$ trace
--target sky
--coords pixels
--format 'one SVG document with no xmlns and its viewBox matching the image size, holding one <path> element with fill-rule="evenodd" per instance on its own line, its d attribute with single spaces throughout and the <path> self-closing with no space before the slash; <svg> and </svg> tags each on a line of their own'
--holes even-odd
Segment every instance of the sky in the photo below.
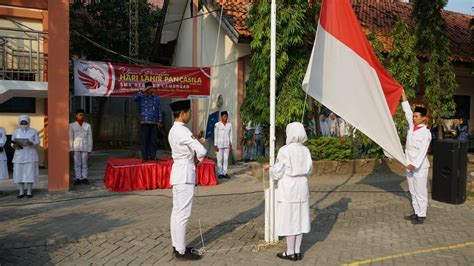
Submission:
<svg viewBox="0 0 474 266">
<path fill-rule="evenodd" d="M 474 12 L 472 7 L 474 6 L 474 0 L 448 0 L 448 3 L 445 9 L 452 11 L 463 13 L 471 15 L 474 15 Z"/>
</svg>

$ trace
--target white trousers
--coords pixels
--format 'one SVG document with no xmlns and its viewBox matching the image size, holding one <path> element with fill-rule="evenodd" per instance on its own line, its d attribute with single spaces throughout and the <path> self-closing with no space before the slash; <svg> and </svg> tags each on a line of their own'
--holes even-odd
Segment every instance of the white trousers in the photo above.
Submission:
<svg viewBox="0 0 474 266">
<path fill-rule="evenodd" d="M 193 201 L 195 185 L 193 184 L 178 184 L 173 186 L 173 205 L 170 222 L 170 227 L 172 244 L 178 252 L 184 252 L 186 249 L 186 228 L 192 209 L 192 201 Z"/>
<path fill-rule="evenodd" d="M 0 160 L 0 180 L 5 179 L 9 179 L 9 175 L 7 165 L 7 161 L 5 160 Z"/>
<path fill-rule="evenodd" d="M 82 151 L 74 151 L 74 162 L 75 178 L 80 180 L 85 179 L 87 178 L 88 174 L 88 168 L 87 164 L 88 158 L 88 152 Z"/>
<path fill-rule="evenodd" d="M 229 148 L 219 148 L 219 150 L 217 153 L 217 169 L 218 175 L 225 175 L 227 174 L 228 166 Z"/>
<path fill-rule="evenodd" d="M 413 209 L 415 214 L 420 217 L 426 217 L 427 208 L 428 204 L 428 190 L 427 185 L 429 168 L 423 168 L 419 169 L 412 171 L 406 173 L 408 184 L 409 189 L 411 196 Z"/>
</svg>

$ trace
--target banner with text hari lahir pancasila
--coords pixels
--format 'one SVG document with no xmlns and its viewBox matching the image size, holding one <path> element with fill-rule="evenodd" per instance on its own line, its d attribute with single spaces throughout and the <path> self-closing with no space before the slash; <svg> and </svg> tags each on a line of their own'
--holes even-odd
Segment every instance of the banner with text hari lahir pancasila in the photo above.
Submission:
<svg viewBox="0 0 474 266">
<path fill-rule="evenodd" d="M 185 98 L 208 97 L 210 93 L 210 68 L 206 67 L 202 68 L 194 67 L 172 67 L 140 65 L 118 64 L 107 62 L 76 60 L 74 63 L 74 96 L 99 96 L 103 97 L 116 96 L 131 96 L 144 87 L 145 82 L 149 81 L 153 83 L 153 93 L 161 97 L 168 98 Z"/>
</svg>

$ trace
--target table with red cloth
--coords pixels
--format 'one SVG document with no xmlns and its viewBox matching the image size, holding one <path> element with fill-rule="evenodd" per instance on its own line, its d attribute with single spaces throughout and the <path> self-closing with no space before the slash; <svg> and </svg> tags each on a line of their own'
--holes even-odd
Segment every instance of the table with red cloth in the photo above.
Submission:
<svg viewBox="0 0 474 266">
<path fill-rule="evenodd" d="M 156 161 L 143 161 L 142 159 L 130 158 L 121 159 L 117 158 L 108 160 L 104 178 L 105 185 L 111 192 L 125 192 L 137 190 L 147 190 L 171 188 L 170 181 L 170 175 L 173 162 L 172 158 L 163 159 Z M 212 160 L 205 158 L 201 164 L 196 168 L 196 184 L 203 186 L 214 186 L 217 184 L 215 172 L 215 164 Z"/>
</svg>

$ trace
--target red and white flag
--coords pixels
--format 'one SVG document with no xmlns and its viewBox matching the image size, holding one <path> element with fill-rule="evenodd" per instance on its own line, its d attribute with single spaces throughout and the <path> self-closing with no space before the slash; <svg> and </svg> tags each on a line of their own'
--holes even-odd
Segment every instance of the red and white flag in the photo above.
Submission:
<svg viewBox="0 0 474 266">
<path fill-rule="evenodd" d="M 370 138 L 385 150 L 389 155 L 406 166 L 405 157 L 395 125 L 392 117 L 395 112 L 401 96 L 402 88 L 386 71 L 378 60 L 357 19 L 349 0 L 324 0 L 322 4 L 319 24 L 313 49 L 302 87 L 308 94 L 331 110 Z"/>
</svg>

